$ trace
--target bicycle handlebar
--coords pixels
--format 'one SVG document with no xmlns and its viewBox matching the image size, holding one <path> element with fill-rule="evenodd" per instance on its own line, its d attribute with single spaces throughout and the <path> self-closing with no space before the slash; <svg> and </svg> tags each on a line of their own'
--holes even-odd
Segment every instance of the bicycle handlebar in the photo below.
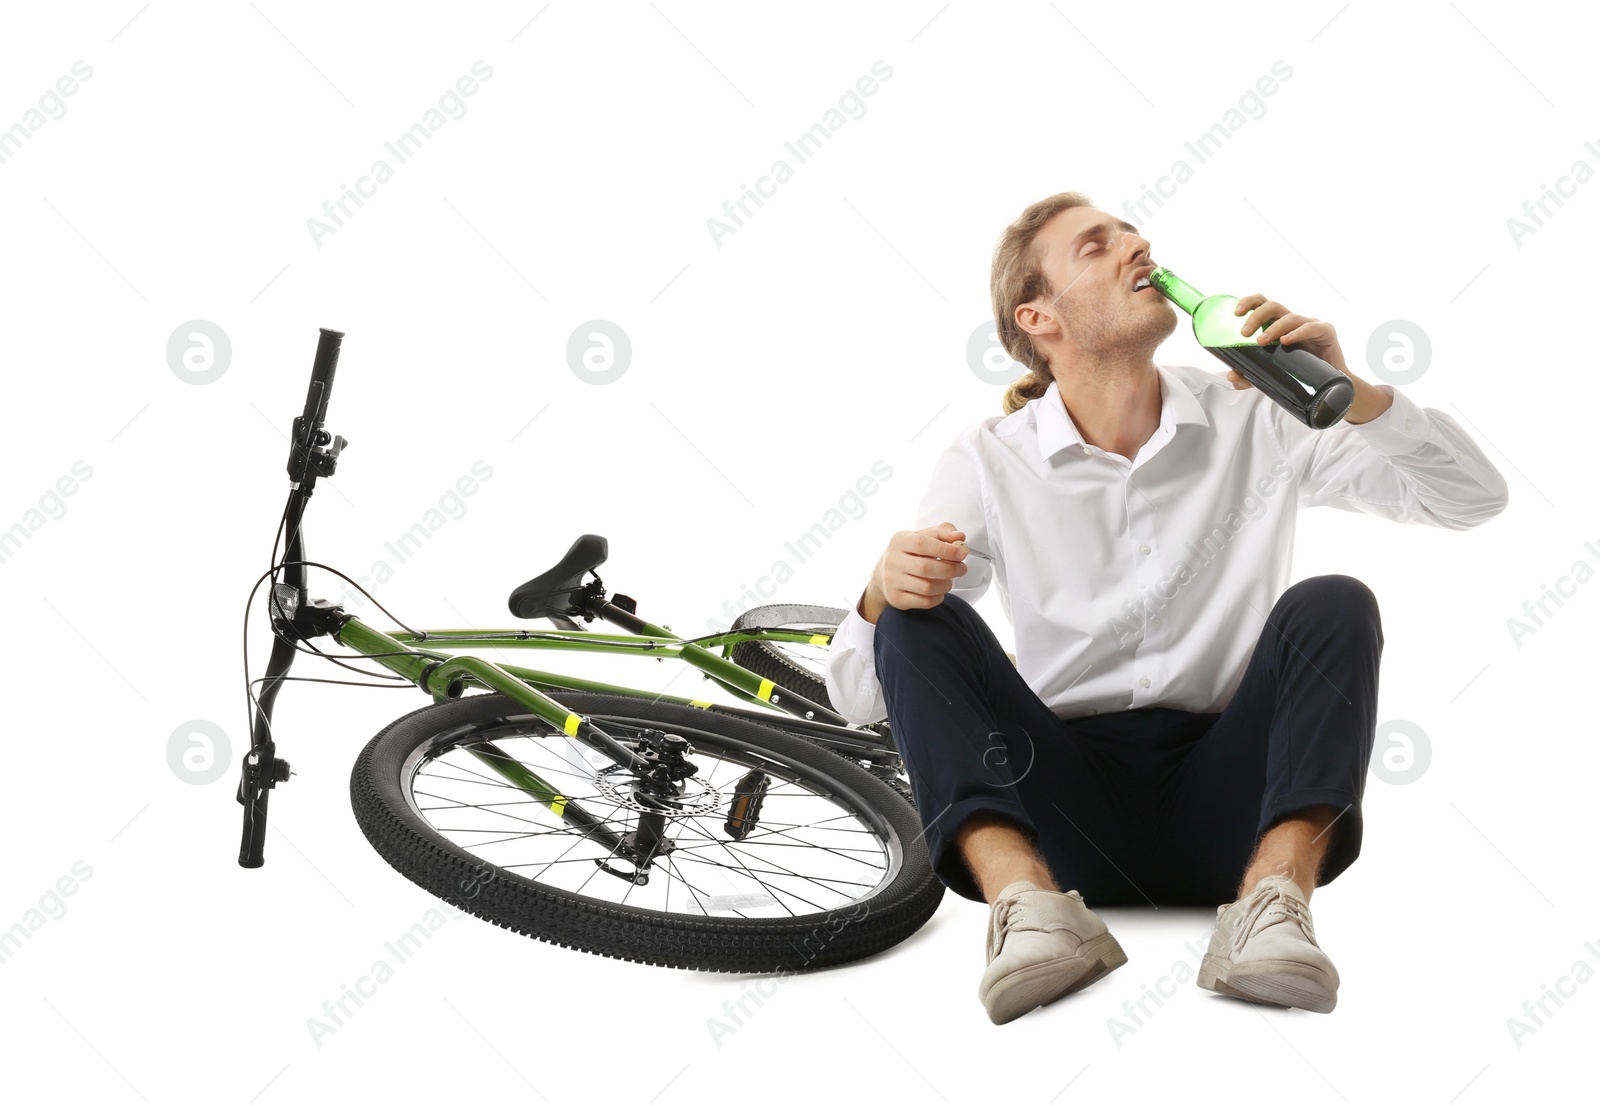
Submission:
<svg viewBox="0 0 1600 1106">
<path fill-rule="evenodd" d="M 322 327 L 303 414 L 295 420 L 287 472 L 294 486 L 282 520 L 286 535 L 284 579 L 303 603 L 306 576 L 301 520 L 306 501 L 318 477 L 332 476 L 340 453 L 347 443 L 341 436 L 330 437 L 322 430 L 344 333 Z M 262 866 L 270 791 L 290 777 L 288 762 L 277 757 L 269 726 L 274 702 L 297 651 L 294 642 L 284 635 L 295 633 L 293 627 L 277 632 L 260 694 L 253 699 L 251 747 L 243 759 L 237 799 L 245 808 L 238 864 L 246 868 Z"/>
</svg>

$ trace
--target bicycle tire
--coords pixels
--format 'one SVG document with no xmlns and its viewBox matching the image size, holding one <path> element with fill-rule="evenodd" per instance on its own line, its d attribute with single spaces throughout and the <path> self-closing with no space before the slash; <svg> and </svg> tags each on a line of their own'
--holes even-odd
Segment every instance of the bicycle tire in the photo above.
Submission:
<svg viewBox="0 0 1600 1106">
<path fill-rule="evenodd" d="M 788 643 L 755 640 L 735 643 L 730 660 L 773 681 L 776 685 L 830 709 L 835 709 L 828 695 L 825 679 L 792 660 L 785 650 Z M 774 629 L 811 630 L 833 634 L 848 612 L 839 608 L 800 604 L 770 604 L 747 610 L 733 622 L 731 629 Z"/>
<path fill-rule="evenodd" d="M 880 832 L 899 864 L 867 898 L 849 908 L 786 918 L 723 918 L 640 909 L 553 887 L 486 861 L 437 832 L 408 797 L 407 767 L 421 750 L 444 748 L 466 730 L 531 716 L 509 698 L 493 693 L 428 705 L 391 723 L 365 746 L 351 773 L 351 799 L 357 822 L 374 849 L 397 871 L 429 892 L 491 923 L 552 944 L 625 960 L 706 971 L 767 972 L 805 971 L 861 959 L 896 945 L 920 928 L 936 910 L 945 888 L 931 870 L 920 822 L 896 791 L 848 759 L 803 738 L 728 714 L 625 696 L 573 692 L 562 696 L 562 704 L 604 729 L 608 718 L 646 723 L 670 732 L 697 733 L 690 741 L 722 741 L 741 755 L 770 759 L 790 772 L 817 780 Z"/>
</svg>

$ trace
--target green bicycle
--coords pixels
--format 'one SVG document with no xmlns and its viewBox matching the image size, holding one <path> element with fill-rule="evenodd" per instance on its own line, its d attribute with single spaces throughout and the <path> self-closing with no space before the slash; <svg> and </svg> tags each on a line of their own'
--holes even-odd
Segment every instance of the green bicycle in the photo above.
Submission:
<svg viewBox="0 0 1600 1106">
<path fill-rule="evenodd" d="M 271 730 L 273 702 L 297 653 L 382 665 L 384 679 L 414 684 L 433 701 L 385 727 L 359 754 L 349 783 L 355 818 L 374 849 L 408 880 L 482 919 L 544 941 L 629 960 L 702 970 L 797 972 L 856 960 L 898 944 L 925 923 L 943 898 L 887 725 L 851 726 L 827 704 L 821 674 L 825 647 L 844 612 L 832 608 L 776 605 L 746 613 L 727 633 L 687 639 L 637 617 L 635 600 L 607 592 L 596 571 L 609 552 L 603 536 L 582 534 L 555 566 L 514 589 L 508 605 L 518 619 L 548 619 L 556 629 L 412 630 L 380 606 L 399 628 L 378 629 L 328 600 L 307 597 L 307 568 L 338 571 L 304 558 L 303 515 L 318 479 L 332 476 L 346 440 L 323 429 L 343 333 L 322 329 L 303 413 L 294 419 L 289 463 L 290 491 L 275 538 L 271 566 L 251 589 L 245 624 L 264 583 L 274 639 L 264 678 L 247 682 L 252 737 L 236 796 L 244 807 L 240 865 L 262 866 L 269 795 L 292 775 Z M 463 648 L 555 649 L 681 659 L 747 707 L 649 692 L 454 653 Z M 609 621 L 624 633 L 583 630 L 578 619 Z M 327 653 L 317 639 L 331 639 L 347 652 Z"/>
</svg>

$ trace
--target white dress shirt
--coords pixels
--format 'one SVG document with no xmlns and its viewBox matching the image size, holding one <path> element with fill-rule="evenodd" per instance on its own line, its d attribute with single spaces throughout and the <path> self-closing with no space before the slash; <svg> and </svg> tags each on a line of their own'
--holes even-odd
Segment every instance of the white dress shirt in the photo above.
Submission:
<svg viewBox="0 0 1600 1106">
<path fill-rule="evenodd" d="M 975 604 L 993 579 L 1014 632 L 1017 669 L 1032 690 L 1060 719 L 1160 705 L 1204 714 L 1222 711 L 1234 694 L 1273 605 L 1288 586 L 1298 508 L 1327 505 L 1398 521 L 1460 530 L 1475 526 L 1501 512 L 1509 501 L 1505 480 L 1464 430 L 1441 410 L 1420 408 L 1391 385 L 1376 385 L 1393 398 L 1390 408 L 1368 422 L 1311 430 L 1256 388 L 1235 389 L 1223 375 L 1187 366 L 1157 366 L 1162 394 L 1159 427 L 1131 461 L 1085 443 L 1055 385 L 1011 415 L 993 415 L 958 433 L 938 460 L 910 530 L 950 521 L 992 562 L 970 554 L 950 593 Z M 852 606 L 829 648 L 826 682 L 831 703 L 854 724 L 888 717 L 872 652 L 876 628 Z"/>
</svg>

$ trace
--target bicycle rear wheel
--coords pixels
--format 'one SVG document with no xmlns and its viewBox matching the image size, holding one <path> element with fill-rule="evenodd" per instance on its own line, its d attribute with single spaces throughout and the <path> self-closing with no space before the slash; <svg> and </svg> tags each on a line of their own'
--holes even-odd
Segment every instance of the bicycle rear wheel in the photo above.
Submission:
<svg viewBox="0 0 1600 1106">
<path fill-rule="evenodd" d="M 733 662 L 774 681 L 779 686 L 830 709 L 834 709 L 827 692 L 825 676 L 829 646 L 800 642 L 756 641 L 737 642 L 730 657 Z M 847 614 L 844 609 L 804 604 L 769 604 L 746 611 L 733 622 L 731 629 L 777 629 L 833 635 Z"/>
<path fill-rule="evenodd" d="M 646 729 L 683 735 L 693 746 L 688 759 L 699 767 L 667 821 L 661 854 L 636 865 L 550 808 L 549 793 L 534 795 L 486 767 L 482 752 L 489 747 L 561 790 L 560 809 L 585 808 L 618 834 L 639 828 L 642 812 L 658 809 L 658 801 L 629 788 L 633 776 L 502 695 L 476 695 L 425 707 L 392 723 L 365 747 L 351 774 L 351 797 L 357 821 L 377 852 L 408 879 L 470 913 L 528 936 L 601 955 L 683 968 L 735 971 L 800 971 L 859 959 L 891 947 L 917 930 L 937 908 L 944 887 L 932 873 L 916 813 L 889 786 L 846 758 L 790 733 L 727 714 L 623 696 L 572 692 L 561 702 L 627 746 L 640 747 Z M 748 814 L 755 781 L 765 781 L 757 815 Z M 731 811 L 743 796 L 746 817 L 736 825 Z"/>
</svg>

